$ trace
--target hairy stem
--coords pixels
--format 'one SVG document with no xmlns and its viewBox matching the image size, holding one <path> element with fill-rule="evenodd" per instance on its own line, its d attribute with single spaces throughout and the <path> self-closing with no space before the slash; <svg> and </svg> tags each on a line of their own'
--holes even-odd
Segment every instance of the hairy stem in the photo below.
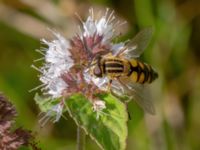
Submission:
<svg viewBox="0 0 200 150">
<path fill-rule="evenodd" d="M 86 138 L 85 132 L 82 128 L 81 130 L 81 127 L 78 126 L 77 129 L 77 150 L 85 150 L 85 136 Z"/>
</svg>

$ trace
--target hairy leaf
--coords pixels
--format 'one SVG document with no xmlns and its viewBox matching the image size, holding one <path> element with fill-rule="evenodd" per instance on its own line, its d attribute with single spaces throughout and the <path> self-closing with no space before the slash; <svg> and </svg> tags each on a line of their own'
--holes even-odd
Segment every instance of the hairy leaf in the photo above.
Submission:
<svg viewBox="0 0 200 150">
<path fill-rule="evenodd" d="M 82 96 L 80 95 L 74 95 L 67 100 L 67 107 L 69 112 L 71 116 L 75 121 L 77 125 L 82 127 L 85 131 L 88 135 L 89 134 L 92 139 L 96 141 L 96 142 L 102 149 L 109 150 L 124 150 L 126 146 L 127 130 L 127 114 L 125 105 L 110 95 L 102 96 L 101 99 L 105 101 L 106 105 L 106 109 L 102 110 L 104 111 L 99 112 L 100 114 L 99 119 L 97 116 L 97 112 L 94 112 L 92 108 L 92 104 Z"/>
</svg>

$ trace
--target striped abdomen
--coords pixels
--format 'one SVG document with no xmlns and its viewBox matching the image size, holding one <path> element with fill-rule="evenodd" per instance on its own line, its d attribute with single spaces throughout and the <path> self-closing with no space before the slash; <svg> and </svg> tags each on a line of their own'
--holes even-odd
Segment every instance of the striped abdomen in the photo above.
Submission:
<svg viewBox="0 0 200 150">
<path fill-rule="evenodd" d="M 113 78 L 127 75 L 130 69 L 130 65 L 129 65 L 128 61 L 117 58 L 108 58 L 101 61 L 104 61 L 100 64 L 102 64 L 102 69 L 101 67 L 103 74 L 104 74 L 111 78 Z"/>
<path fill-rule="evenodd" d="M 100 69 L 99 71 L 101 72 L 98 77 L 101 77 L 105 75 L 112 79 L 114 78 L 123 77 L 129 77 L 131 81 L 143 84 L 146 83 L 150 83 L 158 77 L 158 74 L 154 71 L 150 65 L 146 64 L 134 59 L 130 60 L 130 61 L 125 59 L 115 58 L 114 57 L 110 58 L 102 59 L 99 64 L 102 64 L 100 65 Z M 95 70 L 97 76 L 97 69 L 98 71 L 97 67 Z"/>
<path fill-rule="evenodd" d="M 150 83 L 155 80 L 158 76 L 158 74 L 153 70 L 151 66 L 145 63 L 143 63 L 137 60 L 134 59 L 130 61 L 131 66 L 129 75 L 132 81 L 137 82 L 142 84 L 146 83 Z"/>
</svg>

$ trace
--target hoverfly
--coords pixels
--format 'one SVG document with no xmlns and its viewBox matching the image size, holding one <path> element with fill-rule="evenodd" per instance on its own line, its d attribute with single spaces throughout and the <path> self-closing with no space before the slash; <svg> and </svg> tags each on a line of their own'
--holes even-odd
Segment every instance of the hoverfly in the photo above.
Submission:
<svg viewBox="0 0 200 150">
<path fill-rule="evenodd" d="M 110 53 L 105 55 L 101 55 L 96 58 L 92 61 L 93 66 L 90 71 L 95 77 L 100 79 L 103 83 L 107 79 L 109 80 L 108 84 L 108 88 L 114 96 L 120 98 L 125 95 L 130 100 L 134 100 L 147 112 L 151 114 L 155 113 L 154 107 L 151 101 L 147 95 L 146 85 L 150 83 L 156 79 L 158 75 L 154 69 L 148 64 L 141 62 L 138 58 L 144 51 L 147 46 L 152 35 L 152 28 L 146 28 L 141 31 L 122 49 L 114 53 Z"/>
</svg>

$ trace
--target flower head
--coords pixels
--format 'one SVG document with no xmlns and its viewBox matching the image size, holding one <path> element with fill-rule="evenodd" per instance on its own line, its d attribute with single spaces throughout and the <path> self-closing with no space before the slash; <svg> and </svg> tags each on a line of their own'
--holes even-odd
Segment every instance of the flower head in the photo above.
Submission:
<svg viewBox="0 0 200 150">
<path fill-rule="evenodd" d="M 68 87 L 68 85 L 63 81 L 62 76 L 65 73 L 69 72 L 70 68 L 74 65 L 73 59 L 71 59 L 71 55 L 69 51 L 70 46 L 69 41 L 68 41 L 63 37 L 60 34 L 53 32 L 54 36 L 55 34 L 56 39 L 50 42 L 44 39 L 41 41 L 49 47 L 44 49 L 43 50 L 45 54 L 45 65 L 40 68 L 40 70 L 42 73 L 42 75 L 40 77 L 40 81 L 43 82 L 44 86 L 43 90 L 45 90 L 47 94 L 51 95 L 53 99 L 54 98 L 57 98 L 62 96 L 62 91 Z"/>
<path fill-rule="evenodd" d="M 95 100 L 93 103 L 93 108 L 94 112 L 98 113 L 97 114 L 96 118 L 97 118 L 98 121 L 100 115 L 101 115 L 102 110 L 106 108 L 105 102 L 101 100 Z"/>
<path fill-rule="evenodd" d="M 59 34 L 53 31 L 56 40 L 48 41 L 44 39 L 41 41 L 48 47 L 41 50 L 44 55 L 45 62 L 43 66 L 39 69 L 37 69 L 41 72 L 40 79 L 43 87 L 42 90 L 53 99 L 56 98 L 61 98 L 60 103 L 54 106 L 47 112 L 46 116 L 48 117 L 55 113 L 57 114 L 56 117 L 55 122 L 59 120 L 64 106 L 63 99 L 70 96 L 75 93 L 79 93 L 84 95 L 92 102 L 94 111 L 98 112 L 105 108 L 106 108 L 105 102 L 98 99 L 95 95 L 106 91 L 109 80 L 108 78 L 96 78 L 90 74 L 89 68 L 92 62 L 96 57 L 100 55 L 104 55 L 110 53 L 114 54 L 118 52 L 123 46 L 124 48 L 124 43 L 113 44 L 112 40 L 117 36 L 116 27 L 122 25 L 115 17 L 113 14 L 114 12 L 107 9 L 105 13 L 99 17 L 95 18 L 94 14 L 93 9 L 89 9 L 90 14 L 86 21 L 81 23 L 81 33 L 77 34 L 72 38 L 68 40 Z"/>
<path fill-rule="evenodd" d="M 110 43 L 114 34 L 115 34 L 115 27 L 120 23 L 118 22 L 117 22 L 114 15 L 113 16 L 114 11 L 113 10 L 110 14 L 109 12 L 109 9 L 107 9 L 105 14 L 96 19 L 95 20 L 93 9 L 90 9 L 89 11 L 90 15 L 89 16 L 83 24 L 83 36 L 86 37 L 94 37 L 94 35 L 95 35 L 100 38 L 100 36 L 102 40 L 101 41 L 102 44 Z"/>
<path fill-rule="evenodd" d="M 106 108 L 105 102 L 101 100 L 95 100 L 93 104 L 93 110 L 97 112 L 100 111 L 101 111 Z"/>
<path fill-rule="evenodd" d="M 10 103 L 6 97 L 4 97 L 0 92 L 0 149 L 3 150 L 16 150 L 20 148 L 22 146 L 26 146 L 30 144 L 33 137 L 30 131 L 25 130 L 21 128 L 13 129 L 13 126 L 15 126 L 15 118 L 17 115 L 17 113 L 15 107 Z"/>
</svg>

